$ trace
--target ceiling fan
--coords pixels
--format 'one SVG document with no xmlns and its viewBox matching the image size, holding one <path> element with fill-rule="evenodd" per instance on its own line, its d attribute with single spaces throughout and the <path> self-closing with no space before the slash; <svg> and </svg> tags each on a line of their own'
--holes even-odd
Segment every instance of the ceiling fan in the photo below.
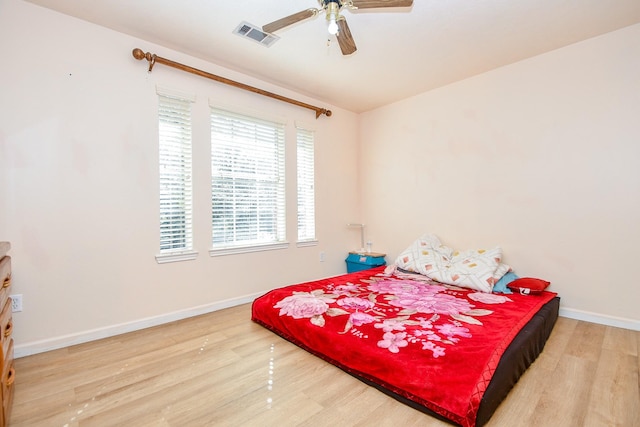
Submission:
<svg viewBox="0 0 640 427">
<path fill-rule="evenodd" d="M 314 17 L 324 11 L 328 24 L 328 29 L 329 33 L 336 36 L 343 55 L 349 55 L 353 53 L 357 50 L 356 45 L 345 18 L 340 13 L 345 8 L 350 10 L 376 8 L 397 7 L 409 7 L 413 5 L 413 0 L 317 0 L 321 8 L 310 8 L 293 14 L 277 20 L 263 26 L 262 29 L 265 33 L 272 33 L 290 25 L 309 18 Z"/>
</svg>

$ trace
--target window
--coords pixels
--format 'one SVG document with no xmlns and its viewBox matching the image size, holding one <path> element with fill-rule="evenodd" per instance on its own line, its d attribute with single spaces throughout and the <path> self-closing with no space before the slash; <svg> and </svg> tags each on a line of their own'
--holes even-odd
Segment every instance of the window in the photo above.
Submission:
<svg viewBox="0 0 640 427">
<path fill-rule="evenodd" d="M 211 255 L 215 255 L 254 250 L 286 247 L 285 232 L 284 124 L 251 117 L 211 107 L 211 130 L 212 158 L 211 162 L 212 183 L 212 246 Z"/>
<path fill-rule="evenodd" d="M 160 192 L 160 255 L 156 256 L 157 262 L 167 262 L 195 258 L 196 252 L 193 252 L 192 169 L 191 105 L 193 100 L 159 91 L 159 108 L 158 112 L 159 122 L 159 170 Z"/>
<path fill-rule="evenodd" d="M 315 243 L 315 202 L 314 179 L 314 135 L 313 131 L 297 128 L 297 220 L 298 242 Z"/>
</svg>

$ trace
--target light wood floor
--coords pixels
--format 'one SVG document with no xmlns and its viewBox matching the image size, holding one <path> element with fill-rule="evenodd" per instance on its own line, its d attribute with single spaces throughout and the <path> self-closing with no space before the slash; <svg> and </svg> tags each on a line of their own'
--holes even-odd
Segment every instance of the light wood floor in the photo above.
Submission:
<svg viewBox="0 0 640 427">
<path fill-rule="evenodd" d="M 17 359 L 14 403 L 10 421 L 11 426 L 229 426 L 444 426 L 448 425 L 408 407 L 280 338 L 250 321 L 250 305 L 244 305 L 174 323 L 82 345 Z M 560 318 L 542 354 L 521 379 L 491 419 L 488 426 L 640 426 L 639 364 L 640 332 L 631 331 Z"/>
</svg>

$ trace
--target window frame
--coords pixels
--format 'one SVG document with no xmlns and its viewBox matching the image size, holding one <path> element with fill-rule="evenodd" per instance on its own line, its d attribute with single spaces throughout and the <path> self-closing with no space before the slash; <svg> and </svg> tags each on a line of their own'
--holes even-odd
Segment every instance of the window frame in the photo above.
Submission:
<svg viewBox="0 0 640 427">
<path fill-rule="evenodd" d="M 211 161 L 211 215 L 210 256 L 216 256 L 287 248 L 289 244 L 286 239 L 286 181 L 285 170 L 286 166 L 285 145 L 286 121 L 267 117 L 253 112 L 246 112 L 224 107 L 210 103 Z M 240 224 L 245 225 L 239 218 L 238 210 L 243 208 L 246 215 L 248 210 L 257 212 L 251 225 L 259 226 L 261 223 L 258 218 L 264 212 L 271 218 L 268 222 L 275 229 L 266 233 L 273 233 L 272 238 L 266 240 L 259 238 L 260 228 L 249 230 L 248 234 L 255 233 L 256 238 L 247 240 L 243 239 L 236 239 Z M 255 183 L 254 205 L 250 209 L 236 202 L 238 197 L 234 198 L 243 187 L 239 183 L 242 179 L 249 189 L 251 183 Z M 216 242 L 216 232 L 226 233 L 229 229 L 216 222 L 217 212 L 222 212 L 234 224 L 232 229 L 236 237 L 224 236 L 221 241 Z M 224 201 L 217 188 L 221 188 L 221 182 L 234 182 L 225 196 L 231 198 Z M 258 200 L 260 194 L 257 188 L 266 188 L 274 193 L 274 199 Z M 229 209 L 237 212 L 230 215 L 226 210 L 217 210 L 216 203 L 229 204 Z M 260 156 L 270 152 L 276 163 L 270 167 L 265 159 Z M 272 203 L 274 211 L 262 208 Z M 256 168 L 248 174 L 249 163 Z M 242 162 L 239 158 L 252 160 Z M 273 152 L 268 150 L 271 143 Z M 226 158 L 225 165 L 220 162 Z M 247 216 L 253 218 L 254 212 Z M 257 154 L 254 158 L 249 155 Z"/>
<path fill-rule="evenodd" d="M 160 248 L 159 253 L 155 256 L 157 263 L 162 263 L 191 260 L 197 258 L 198 252 L 194 250 L 193 169 L 193 128 L 192 123 L 194 96 L 158 86 L 156 90 L 158 97 L 158 129 L 159 205 L 159 240 Z M 175 217 L 184 216 L 184 229 L 175 228 L 167 232 L 163 231 L 163 217 Z M 163 241 L 177 238 L 172 236 L 175 232 L 184 240 L 184 244 L 173 247 L 163 248 Z M 163 212 L 163 207 L 166 203 L 178 205 L 170 208 L 170 211 Z M 180 212 L 180 204 L 183 204 L 184 211 Z M 175 126 L 172 130 L 169 126 Z"/>
<path fill-rule="evenodd" d="M 315 131 L 310 126 L 300 123 L 296 123 L 296 174 L 297 178 L 296 185 L 296 201 L 297 213 L 296 217 L 297 225 L 297 246 L 300 247 L 317 245 L 316 213 L 315 168 Z"/>
</svg>

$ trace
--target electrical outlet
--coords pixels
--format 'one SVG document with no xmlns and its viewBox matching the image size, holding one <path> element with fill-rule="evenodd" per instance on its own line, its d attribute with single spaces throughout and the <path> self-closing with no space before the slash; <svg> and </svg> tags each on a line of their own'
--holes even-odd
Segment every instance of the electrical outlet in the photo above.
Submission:
<svg viewBox="0 0 640 427">
<path fill-rule="evenodd" d="M 12 312 L 21 312 L 23 309 L 23 295 L 21 294 L 17 294 L 15 295 L 10 295 Z"/>
</svg>

